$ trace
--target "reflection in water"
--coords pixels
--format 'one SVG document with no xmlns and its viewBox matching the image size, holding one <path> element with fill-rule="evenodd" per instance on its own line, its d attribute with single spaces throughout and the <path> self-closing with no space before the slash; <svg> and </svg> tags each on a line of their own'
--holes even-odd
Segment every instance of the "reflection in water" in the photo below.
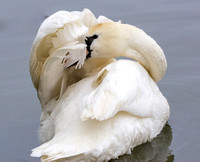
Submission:
<svg viewBox="0 0 200 162">
<path fill-rule="evenodd" d="M 129 155 L 124 155 L 119 158 L 120 159 L 114 160 L 109 161 L 112 162 L 136 162 L 134 161 L 141 162 L 147 161 L 158 162 L 165 162 L 165 161 L 169 162 L 173 162 L 174 160 L 174 155 L 171 154 L 171 150 L 169 150 L 169 147 L 171 143 L 172 139 L 172 132 L 171 128 L 169 124 L 166 124 L 161 133 L 150 142 L 140 145 L 134 148 L 131 154 Z"/>
</svg>

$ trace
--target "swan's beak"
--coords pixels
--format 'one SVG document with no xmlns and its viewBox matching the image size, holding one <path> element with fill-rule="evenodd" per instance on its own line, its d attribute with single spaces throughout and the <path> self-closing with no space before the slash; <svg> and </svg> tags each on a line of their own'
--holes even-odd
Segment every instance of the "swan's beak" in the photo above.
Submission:
<svg viewBox="0 0 200 162">
<path fill-rule="evenodd" d="M 86 56 L 87 56 L 89 52 L 88 51 L 86 48 Z"/>
<path fill-rule="evenodd" d="M 92 49 L 91 51 L 86 50 L 86 59 L 89 59 L 91 56 Z"/>
</svg>

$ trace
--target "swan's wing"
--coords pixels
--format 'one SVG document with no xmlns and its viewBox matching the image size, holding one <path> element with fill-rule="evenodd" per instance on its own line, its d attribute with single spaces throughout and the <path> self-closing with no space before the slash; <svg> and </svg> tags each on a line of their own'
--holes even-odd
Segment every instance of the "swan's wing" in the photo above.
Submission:
<svg viewBox="0 0 200 162">
<path fill-rule="evenodd" d="M 87 32 L 87 28 L 89 27 L 97 24 L 97 21 L 95 17 L 91 12 L 90 10 L 84 8 L 83 12 L 77 12 L 79 11 L 73 12 L 61 11 L 57 12 L 46 19 L 41 25 L 39 29 L 36 37 L 33 43 L 31 51 L 30 64 L 30 72 L 33 83 L 36 89 L 38 89 L 39 80 L 40 76 L 44 63 L 51 54 L 52 50 L 53 50 L 52 47 L 58 48 L 58 46 L 68 43 L 73 43 L 76 41 L 77 37 Z M 79 19 L 84 24 L 77 24 L 78 26 L 82 25 L 81 27 L 77 28 L 71 28 L 75 26 L 72 25 L 67 27 L 63 33 L 63 31 L 58 30 L 65 26 L 65 24 L 73 23 L 75 22 L 80 23 Z M 58 35 L 60 40 L 56 39 L 57 37 Z M 63 35 L 64 32 L 68 33 L 66 33 Z"/>
<path fill-rule="evenodd" d="M 62 83 L 63 75 L 64 71 L 64 67 L 68 67 L 74 63 L 78 62 L 77 66 L 80 67 L 83 65 L 86 55 L 84 39 L 82 37 L 88 30 L 88 28 L 97 24 L 97 20 L 90 10 L 85 9 L 81 12 L 76 11 L 74 12 L 60 11 L 47 18 L 41 25 L 39 29 L 36 37 L 33 43 L 31 51 L 30 64 L 30 72 L 33 83 L 38 92 L 38 96 L 42 104 L 46 104 L 50 99 L 56 96 L 60 93 L 60 88 Z M 62 62 L 63 58 L 66 59 L 63 66 Z M 67 52 L 70 55 L 66 56 Z M 69 77 L 66 74 L 65 77 Z"/>
<path fill-rule="evenodd" d="M 87 120 L 88 118 L 100 120 L 104 120 L 108 119 L 112 117 L 116 114 L 121 111 L 125 111 L 130 113 L 138 117 L 150 117 L 152 108 L 150 104 L 154 104 L 153 101 L 157 93 L 162 99 L 162 95 L 159 90 L 157 86 L 143 67 L 139 63 L 131 61 L 118 61 L 109 65 L 103 69 L 95 80 L 93 86 L 97 86 L 89 95 L 86 102 L 86 107 L 83 111 L 81 118 L 83 120 Z"/>
<path fill-rule="evenodd" d="M 38 89 L 39 80 L 40 76 L 44 63 L 49 56 L 50 55 L 49 52 L 52 47 L 52 37 L 55 36 L 57 29 L 63 27 L 63 25 L 69 21 L 69 12 L 65 11 L 59 11 L 54 14 L 46 19 L 41 25 L 39 29 L 35 39 L 33 43 L 31 51 L 30 64 L 30 72 L 33 83 L 36 89 Z"/>
</svg>

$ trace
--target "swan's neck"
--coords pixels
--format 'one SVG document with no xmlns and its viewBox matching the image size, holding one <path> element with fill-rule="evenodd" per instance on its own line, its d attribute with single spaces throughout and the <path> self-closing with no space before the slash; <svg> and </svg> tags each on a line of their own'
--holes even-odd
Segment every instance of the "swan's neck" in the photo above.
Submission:
<svg viewBox="0 0 200 162">
<path fill-rule="evenodd" d="M 128 57 L 133 59 L 137 61 L 147 70 L 150 75 L 156 82 L 160 80 L 164 76 L 167 66 L 167 64 L 165 56 L 161 48 L 156 44 L 152 44 L 152 46 L 149 46 L 144 43 L 144 44 L 140 46 L 142 47 L 130 48 L 123 53 L 122 52 L 122 56 Z"/>
<path fill-rule="evenodd" d="M 141 30 L 134 27 L 131 27 L 130 32 L 131 30 L 130 35 L 126 36 L 124 39 L 124 45 L 126 42 L 126 49 L 122 48 L 123 51 L 119 51 L 118 55 L 120 55 L 131 58 L 139 62 L 148 72 L 154 81 L 158 82 L 157 81 L 161 80 L 164 75 L 167 68 L 167 62 L 164 54 L 162 49 L 160 47 L 156 42 L 156 41 L 149 36 L 144 32 Z"/>
<path fill-rule="evenodd" d="M 103 68 L 107 65 L 115 61 L 117 61 L 113 58 L 93 58 L 86 60 L 86 61 L 83 66 L 83 68 L 84 68 L 86 72 L 86 76 L 88 76 L 93 75 L 97 73 Z"/>
<path fill-rule="evenodd" d="M 133 26 L 127 25 L 126 24 L 112 23 L 113 24 L 109 24 L 105 25 L 103 29 L 100 30 L 105 31 L 103 30 L 108 31 L 104 34 L 100 35 L 100 39 L 99 37 L 101 43 L 94 43 L 93 48 L 94 49 L 93 54 L 95 51 L 97 56 L 100 52 L 102 56 L 109 57 L 116 57 L 123 56 L 131 58 L 139 62 L 148 72 L 154 81 L 158 81 L 164 76 L 167 66 L 167 64 L 165 56 L 162 50 L 155 40 L 154 40 L 143 31 Z"/>
</svg>

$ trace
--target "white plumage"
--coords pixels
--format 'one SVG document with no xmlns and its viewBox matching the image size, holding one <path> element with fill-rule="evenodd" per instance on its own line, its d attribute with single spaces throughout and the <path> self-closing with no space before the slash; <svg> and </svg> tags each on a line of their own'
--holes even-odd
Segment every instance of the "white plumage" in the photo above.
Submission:
<svg viewBox="0 0 200 162">
<path fill-rule="evenodd" d="M 115 51 L 120 50 L 121 46 L 116 46 L 116 50 L 110 52 L 107 48 L 111 48 L 108 43 L 100 52 L 100 46 L 105 39 L 106 33 L 102 32 L 110 29 L 99 29 L 98 24 L 118 24 L 104 17 L 95 18 L 89 10 L 86 9 L 81 12 L 59 12 L 51 16 L 41 25 L 33 45 L 30 63 L 30 70 L 32 79 L 42 106 L 41 125 L 39 133 L 40 139 L 43 144 L 37 148 L 33 149 L 32 156 L 41 157 L 41 161 L 51 161 L 56 160 L 75 161 L 81 160 L 88 161 L 107 161 L 126 153 L 130 153 L 132 148 L 138 145 L 150 140 L 159 134 L 169 117 L 169 106 L 156 84 L 150 75 L 156 80 L 160 80 L 164 74 L 166 67 L 166 61 L 163 52 L 153 39 L 144 34 L 144 40 L 156 47 L 143 46 L 151 50 L 144 49 L 140 50 L 141 45 L 143 38 L 140 38 L 140 45 L 133 47 L 139 53 L 130 58 L 135 58 L 139 62 L 128 60 L 121 60 L 117 61 L 113 58 L 119 56 Z M 96 32 L 100 37 L 91 44 L 91 58 L 85 60 L 86 56 L 86 45 L 84 42 L 85 37 Z M 153 65 L 149 62 L 152 55 L 160 61 L 157 65 Z M 140 52 L 145 61 L 140 64 Z M 77 70 L 74 66 L 70 66 L 76 62 Z M 125 52 L 120 56 L 126 56 Z M 143 65 L 147 61 L 149 65 Z M 161 68 L 160 71 L 153 68 Z M 156 71 L 161 74 L 154 74 Z M 105 40 L 109 43 L 109 38 Z M 148 58 L 144 55 L 148 53 Z M 114 39 L 119 39 L 115 36 Z M 112 40 L 114 38 L 108 37 Z M 101 52 L 106 51 L 107 53 Z"/>
</svg>

